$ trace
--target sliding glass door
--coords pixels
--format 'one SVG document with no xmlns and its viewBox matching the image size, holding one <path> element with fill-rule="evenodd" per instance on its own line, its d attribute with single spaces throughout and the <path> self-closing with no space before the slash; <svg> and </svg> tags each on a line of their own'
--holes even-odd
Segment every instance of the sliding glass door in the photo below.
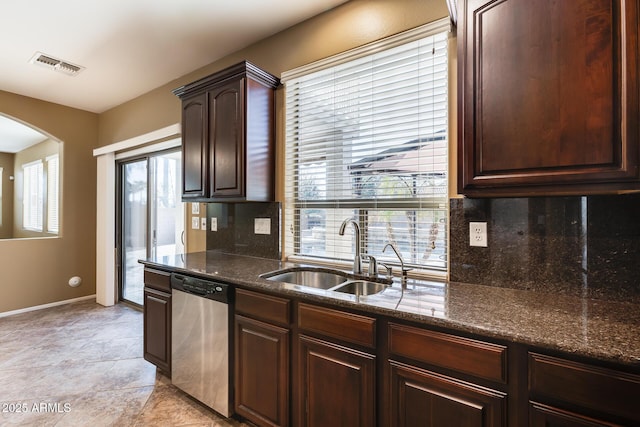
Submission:
<svg viewBox="0 0 640 427">
<path fill-rule="evenodd" d="M 184 224 L 184 211 L 180 196 L 181 182 L 181 151 L 168 151 L 121 162 L 119 169 L 120 193 L 118 239 L 120 299 L 141 305 L 143 304 L 143 266 L 137 261 L 151 256 L 169 256 L 184 252 L 183 230 Z"/>
</svg>

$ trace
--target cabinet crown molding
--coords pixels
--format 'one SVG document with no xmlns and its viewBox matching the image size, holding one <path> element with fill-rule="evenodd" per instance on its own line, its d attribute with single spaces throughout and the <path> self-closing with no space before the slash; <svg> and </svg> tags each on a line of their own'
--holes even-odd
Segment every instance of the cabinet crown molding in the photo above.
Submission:
<svg viewBox="0 0 640 427">
<path fill-rule="evenodd" d="M 191 95 L 213 87 L 221 85 L 230 80 L 244 77 L 248 77 L 268 87 L 275 89 L 280 85 L 280 80 L 275 76 L 263 70 L 249 61 L 245 60 L 241 62 L 214 73 L 203 78 L 177 88 L 172 91 L 174 94 L 182 99 Z"/>
</svg>

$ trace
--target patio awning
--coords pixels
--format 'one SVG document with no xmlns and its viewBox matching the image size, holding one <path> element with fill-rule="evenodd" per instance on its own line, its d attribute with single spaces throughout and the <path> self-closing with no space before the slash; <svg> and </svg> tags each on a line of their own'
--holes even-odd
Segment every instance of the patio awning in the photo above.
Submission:
<svg viewBox="0 0 640 427">
<path fill-rule="evenodd" d="M 441 131 L 430 137 L 412 140 L 395 147 L 385 150 L 375 155 L 363 158 L 348 166 L 351 174 L 360 177 L 382 173 L 393 173 L 407 175 L 441 175 L 446 173 L 448 161 L 446 135 L 445 131 Z"/>
</svg>

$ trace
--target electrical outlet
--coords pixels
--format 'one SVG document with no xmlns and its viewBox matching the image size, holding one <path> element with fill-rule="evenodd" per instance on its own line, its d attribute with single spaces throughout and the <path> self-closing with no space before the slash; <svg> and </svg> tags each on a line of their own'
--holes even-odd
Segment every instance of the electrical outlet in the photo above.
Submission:
<svg viewBox="0 0 640 427">
<path fill-rule="evenodd" d="M 470 242 L 470 246 L 481 247 L 488 247 L 487 230 L 487 222 L 469 222 Z"/>
<path fill-rule="evenodd" d="M 207 219 L 206 217 L 202 217 L 201 220 L 201 230 L 206 230 L 207 228 Z"/>
<path fill-rule="evenodd" d="M 211 231 L 216 232 L 217 230 L 217 217 L 211 217 L 210 220 Z"/>
</svg>

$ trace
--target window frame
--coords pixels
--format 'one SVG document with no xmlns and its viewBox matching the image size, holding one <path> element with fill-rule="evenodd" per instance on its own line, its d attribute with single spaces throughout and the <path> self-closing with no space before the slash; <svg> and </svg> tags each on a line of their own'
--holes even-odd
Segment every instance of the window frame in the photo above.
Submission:
<svg viewBox="0 0 640 427">
<path fill-rule="evenodd" d="M 367 235 L 369 212 L 373 209 L 380 210 L 384 209 L 396 211 L 412 211 L 415 215 L 418 210 L 428 209 L 445 211 L 444 220 L 444 230 L 445 254 L 444 267 L 440 268 L 423 265 L 413 265 L 418 268 L 415 275 L 441 278 L 445 277 L 449 268 L 448 251 L 449 242 L 448 233 L 448 193 L 450 172 L 447 170 L 445 178 L 447 191 L 442 197 L 419 197 L 363 200 L 359 199 L 342 199 L 304 200 L 299 197 L 300 187 L 296 184 L 290 199 L 285 200 L 285 218 L 293 214 L 294 220 L 284 221 L 292 228 L 285 233 L 284 249 L 288 260 L 340 266 L 348 266 L 351 262 L 331 257 L 312 256 L 301 253 L 302 237 L 300 212 L 308 208 L 327 209 L 359 209 L 355 218 L 360 227 L 361 235 L 362 252 L 366 253 L 369 240 Z M 449 18 L 444 19 L 417 28 L 314 63 L 285 72 L 282 76 L 283 83 L 296 78 L 340 64 L 345 63 L 440 33 L 451 31 Z M 294 168 L 285 156 L 285 167 L 288 176 L 292 173 L 298 179 L 297 171 L 291 172 Z M 448 138 L 449 126 L 447 119 L 445 140 L 447 141 L 447 150 L 451 145 Z M 290 144 L 288 135 L 285 149 L 289 149 Z M 446 115 L 450 108 L 447 96 Z M 445 71 L 447 82 L 449 79 L 449 70 Z M 392 265 L 400 265 L 396 262 L 388 262 Z M 288 119 L 285 119 L 287 128 L 289 127 Z"/>
<path fill-rule="evenodd" d="M 21 165 L 22 175 L 22 229 L 26 231 L 51 235 L 59 235 L 60 231 L 60 161 L 61 155 L 57 153 L 25 163 Z M 36 179 L 37 190 L 35 194 L 29 189 L 32 179 Z M 55 180 L 52 176 L 52 165 L 55 160 Z M 32 223 L 31 218 L 36 210 L 36 223 Z M 35 167 L 38 169 L 34 172 L 30 171 Z M 55 212 L 51 211 L 55 204 Z M 56 216 L 54 222 L 52 216 Z M 55 184 L 55 188 L 51 187 Z"/>
<path fill-rule="evenodd" d="M 2 226 L 3 220 L 3 171 L 3 167 L 0 167 L 0 227 Z"/>
<path fill-rule="evenodd" d="M 27 231 L 40 232 L 44 232 L 44 205 L 46 201 L 44 193 L 44 189 L 45 185 L 44 180 L 44 163 L 42 159 L 38 159 L 24 164 L 21 167 L 23 175 L 22 182 L 23 211 L 22 214 L 22 228 Z M 36 168 L 34 173 L 38 176 L 35 177 L 36 190 L 35 195 L 32 191 L 33 189 L 32 181 L 33 177 L 32 168 Z M 34 209 L 36 212 L 36 224 L 31 224 L 32 216 Z M 33 200 L 34 196 L 36 199 L 35 203 Z"/>
<path fill-rule="evenodd" d="M 60 228 L 60 154 L 53 154 L 45 158 L 46 168 L 46 194 L 44 211 L 46 212 L 47 233 L 52 234 L 59 234 Z M 55 188 L 52 188 L 51 166 L 53 161 L 55 161 Z M 55 212 L 51 211 L 55 205 Z M 55 216 L 55 221 L 52 220 L 52 216 Z M 53 195 L 54 201 L 51 200 Z"/>
</svg>

